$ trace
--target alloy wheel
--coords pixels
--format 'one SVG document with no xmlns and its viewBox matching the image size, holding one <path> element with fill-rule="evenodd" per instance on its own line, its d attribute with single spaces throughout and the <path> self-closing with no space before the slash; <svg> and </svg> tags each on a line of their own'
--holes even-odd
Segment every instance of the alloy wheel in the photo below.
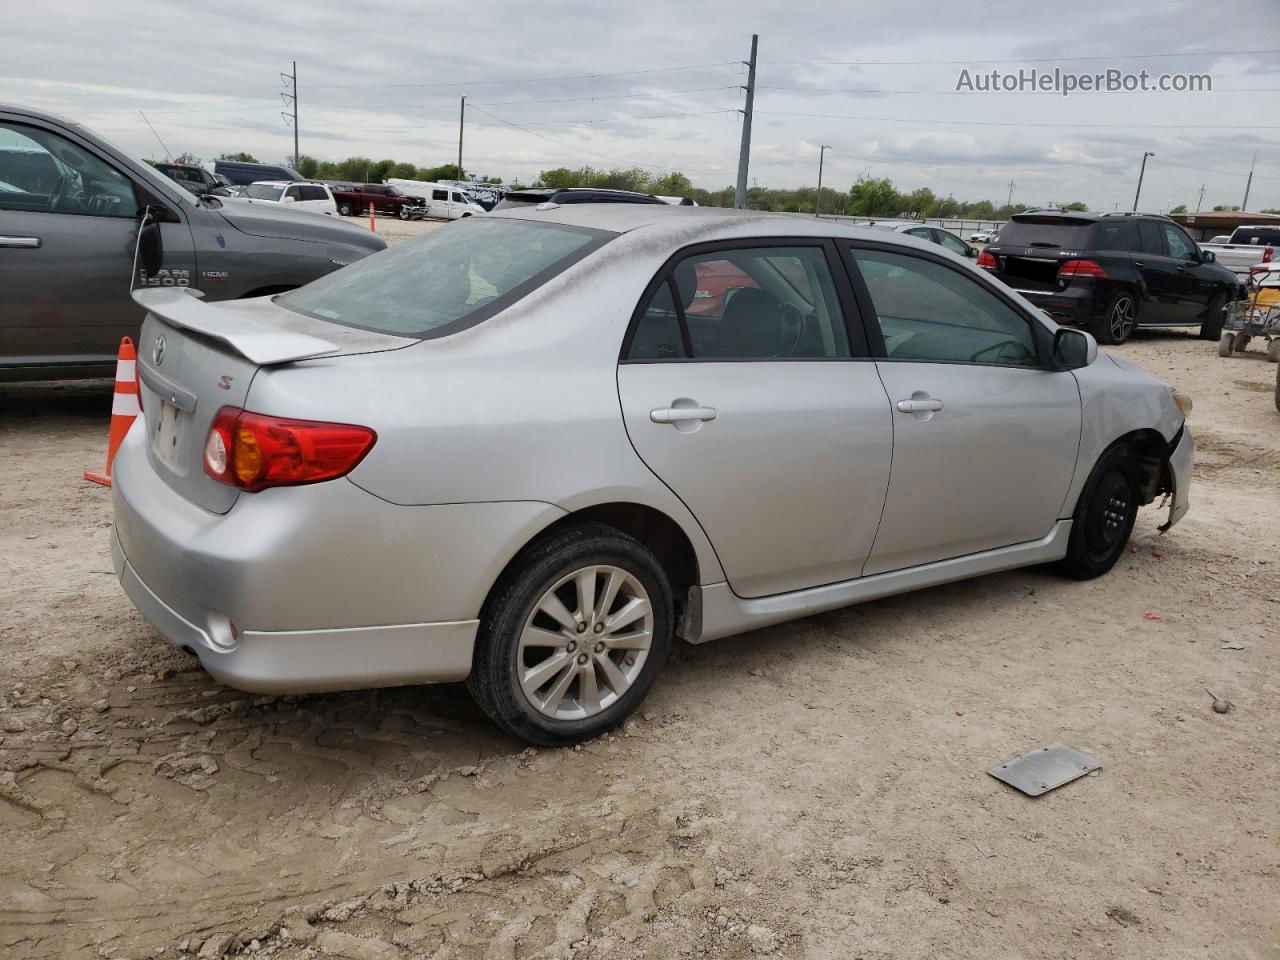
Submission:
<svg viewBox="0 0 1280 960">
<path fill-rule="evenodd" d="M 582 720 L 599 714 L 625 694 L 642 672 L 653 640 L 654 615 L 651 600 L 637 577 L 613 565 L 591 565 L 565 575 L 543 593 L 524 623 L 519 639 L 515 666 L 519 688 L 530 705 L 540 714 L 558 720 Z"/>
<path fill-rule="evenodd" d="M 1120 297 L 1113 305 L 1109 319 L 1109 326 L 1112 337 L 1116 343 L 1127 339 L 1133 328 L 1134 322 L 1134 309 L 1132 300 L 1126 297 Z"/>
</svg>

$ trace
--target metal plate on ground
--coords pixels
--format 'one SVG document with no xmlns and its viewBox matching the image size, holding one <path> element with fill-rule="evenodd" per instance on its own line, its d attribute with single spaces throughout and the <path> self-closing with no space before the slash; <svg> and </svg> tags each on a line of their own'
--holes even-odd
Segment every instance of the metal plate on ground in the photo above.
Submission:
<svg viewBox="0 0 1280 960">
<path fill-rule="evenodd" d="M 1038 796 L 1100 768 L 1101 764 L 1092 757 L 1057 742 L 990 768 L 987 773 L 1030 796 Z"/>
</svg>

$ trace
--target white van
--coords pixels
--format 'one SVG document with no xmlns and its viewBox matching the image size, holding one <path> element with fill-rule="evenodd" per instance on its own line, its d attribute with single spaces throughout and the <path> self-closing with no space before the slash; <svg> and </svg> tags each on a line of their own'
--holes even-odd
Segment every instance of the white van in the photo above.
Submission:
<svg viewBox="0 0 1280 960">
<path fill-rule="evenodd" d="M 406 195 L 424 197 L 426 204 L 426 216 L 433 218 L 452 220 L 486 212 L 484 208 L 473 200 L 466 192 L 456 186 L 440 183 L 391 178 L 384 181 L 387 185 L 392 186 Z"/>
</svg>

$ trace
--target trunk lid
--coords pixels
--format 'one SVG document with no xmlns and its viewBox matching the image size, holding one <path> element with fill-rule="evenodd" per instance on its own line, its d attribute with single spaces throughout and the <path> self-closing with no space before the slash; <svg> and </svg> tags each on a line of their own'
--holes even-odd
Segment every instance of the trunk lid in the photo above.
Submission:
<svg viewBox="0 0 1280 960">
<path fill-rule="evenodd" d="M 1080 257 L 1088 247 L 1093 221 L 1066 216 L 1026 215 L 1013 217 L 1000 232 L 997 242 L 987 246 L 985 250 L 997 259 L 996 275 L 1013 289 L 1052 293 L 1058 289 L 1057 274 L 1063 263 Z"/>
<path fill-rule="evenodd" d="M 269 297 L 209 304 L 183 289 L 155 289 L 135 292 L 133 298 L 148 311 L 138 343 L 138 371 L 151 464 L 168 486 L 190 501 L 216 514 L 229 511 L 242 491 L 213 479 L 204 472 L 203 451 L 212 421 L 223 406 L 245 407 L 251 383 L 261 369 L 306 359 L 398 349 L 417 341 L 327 323 L 276 306 Z"/>
</svg>

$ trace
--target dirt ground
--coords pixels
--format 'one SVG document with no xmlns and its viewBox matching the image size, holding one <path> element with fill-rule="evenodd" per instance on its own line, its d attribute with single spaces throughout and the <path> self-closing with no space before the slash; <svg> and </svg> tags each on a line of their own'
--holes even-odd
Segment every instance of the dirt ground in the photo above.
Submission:
<svg viewBox="0 0 1280 960">
<path fill-rule="evenodd" d="M 219 685 L 161 640 L 135 613 L 110 572 L 110 492 L 80 479 L 84 468 L 102 466 L 111 386 L 99 383 L 0 386 L 0 871 L 0 957 L 19 958 L 271 955 L 282 958 L 739 958 L 1276 958 L 1280 906 L 1280 654 L 1280 419 L 1270 398 L 1276 370 L 1256 351 L 1227 361 L 1187 332 L 1145 331 L 1117 351 L 1193 394 L 1198 450 L 1190 516 L 1162 538 L 1155 507 L 1142 510 L 1131 548 L 1111 575 L 1086 584 L 1039 569 L 1002 574 L 855 607 L 705 646 L 680 648 L 641 713 L 620 732 L 572 750 L 530 749 L 498 733 L 455 686 L 302 697 L 253 697 Z M 1034 800 L 988 777 L 987 767 L 1057 740 L 1098 757 L 1104 769 Z M 1215 714 L 1206 688 L 1231 699 L 1232 712 Z"/>
</svg>

